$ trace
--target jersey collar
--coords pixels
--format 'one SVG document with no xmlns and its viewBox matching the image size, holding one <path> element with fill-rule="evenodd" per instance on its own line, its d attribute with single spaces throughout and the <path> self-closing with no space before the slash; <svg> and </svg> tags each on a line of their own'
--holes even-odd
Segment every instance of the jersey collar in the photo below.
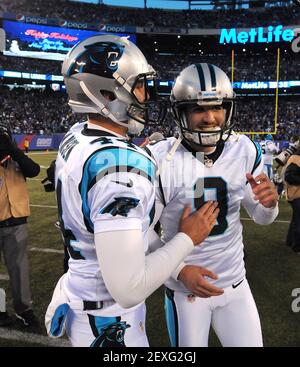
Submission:
<svg viewBox="0 0 300 367">
<path fill-rule="evenodd" d="M 122 135 L 105 128 L 88 122 L 89 123 L 84 124 L 84 127 L 81 133 L 86 136 L 113 136 L 124 139 L 127 139 L 127 137 L 122 136 Z"/>
<path fill-rule="evenodd" d="M 222 153 L 226 142 L 222 141 L 217 145 L 216 149 L 213 153 L 204 155 L 205 159 L 211 160 L 214 164 L 215 163 Z M 182 140 L 181 144 L 190 152 L 192 153 L 194 157 L 198 159 L 198 156 L 195 151 L 191 149 L 190 145 L 184 140 Z"/>
</svg>

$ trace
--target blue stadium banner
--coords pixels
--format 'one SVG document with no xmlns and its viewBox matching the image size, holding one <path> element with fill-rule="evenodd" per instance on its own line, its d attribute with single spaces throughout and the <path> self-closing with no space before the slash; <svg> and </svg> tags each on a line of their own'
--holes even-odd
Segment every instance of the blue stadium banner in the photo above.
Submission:
<svg viewBox="0 0 300 367">
<path fill-rule="evenodd" d="M 29 141 L 29 150 L 58 150 L 58 148 L 62 140 L 65 135 L 65 133 L 54 133 L 56 134 L 48 135 L 26 134 L 14 134 L 13 136 L 19 148 L 23 150 L 24 148 L 24 142 L 25 140 Z"/>
<path fill-rule="evenodd" d="M 13 136 L 19 148 L 23 150 L 24 148 L 24 140 L 29 140 L 29 150 L 58 150 L 59 146 L 65 135 L 65 133 L 56 133 L 52 135 L 25 134 L 14 134 Z M 289 146 L 289 141 L 274 141 L 275 144 L 280 150 L 285 149 Z M 145 141 L 145 137 L 138 137 L 133 139 L 133 143 L 137 145 L 141 145 Z M 258 134 L 261 132 L 257 132 Z"/>
<path fill-rule="evenodd" d="M 22 14 L 18 13 L 18 14 L 6 12 L 4 12 L 3 15 L 3 19 L 7 19 L 25 23 L 28 23 L 40 25 L 58 25 L 58 19 L 50 18 L 45 18 L 37 16 L 27 15 Z"/>
<path fill-rule="evenodd" d="M 58 81 L 62 82 L 63 80 L 63 76 L 59 75 L 43 74 L 31 73 L 25 72 L 21 72 L 6 70 L 0 70 L 0 77 L 10 78 L 25 79 L 38 80 L 53 81 L 58 82 Z"/>
<path fill-rule="evenodd" d="M 277 87 L 277 82 L 275 81 L 247 81 L 243 82 L 234 82 L 233 84 L 233 88 L 236 89 L 254 89 L 258 90 L 265 89 L 276 89 Z M 279 81 L 278 84 L 278 88 L 284 88 L 299 87 L 300 85 L 300 81 Z"/>
<path fill-rule="evenodd" d="M 104 31 L 97 31 L 76 29 L 55 27 L 44 25 L 36 25 L 13 21 L 3 20 L 3 28 L 6 33 L 6 50 L 3 51 L 4 55 L 13 56 L 37 58 L 62 61 L 69 50 L 77 43 L 89 37 L 107 33 Z M 120 36 L 128 36 L 132 42 L 136 43 L 136 34 L 118 33 L 116 34 Z"/>
<path fill-rule="evenodd" d="M 117 24 L 111 24 L 101 25 L 97 24 L 98 29 L 102 31 L 104 31 L 108 33 L 136 33 L 136 27 L 132 26 L 128 26 Z"/>
<path fill-rule="evenodd" d="M 14 135 L 14 139 L 15 139 L 20 149 L 24 149 L 24 141 L 25 139 L 29 141 L 29 150 L 50 150 L 54 149 L 53 142 L 53 135 L 27 135 L 23 134 L 25 135 Z"/>
<path fill-rule="evenodd" d="M 52 18 L 43 18 L 38 16 L 34 16 L 21 14 L 17 14 L 5 12 L 4 11 L 3 16 L 4 19 L 14 20 L 20 22 L 41 25 L 59 26 L 60 27 L 77 29 L 90 30 L 94 30 L 103 31 L 109 33 L 136 33 L 136 27 L 119 24 L 110 24 L 92 23 L 73 21 L 66 20 L 62 19 Z"/>
</svg>

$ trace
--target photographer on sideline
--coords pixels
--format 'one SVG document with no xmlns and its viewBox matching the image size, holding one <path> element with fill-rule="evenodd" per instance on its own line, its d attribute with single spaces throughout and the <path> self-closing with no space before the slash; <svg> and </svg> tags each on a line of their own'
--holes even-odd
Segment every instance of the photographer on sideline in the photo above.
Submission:
<svg viewBox="0 0 300 367">
<path fill-rule="evenodd" d="M 294 252 L 300 253 L 300 146 L 293 154 L 288 159 L 285 171 L 286 196 L 288 201 L 292 207 L 293 212 L 291 221 L 286 241 L 286 244 L 291 247 Z"/>
<path fill-rule="evenodd" d="M 17 317 L 26 326 L 30 326 L 36 322 L 34 314 L 31 307 L 32 303 L 31 298 L 28 263 L 26 245 L 27 247 L 27 218 L 30 214 L 29 203 L 29 196 L 26 183 L 26 177 L 34 177 L 38 175 L 40 171 L 40 166 L 24 154 L 17 146 L 13 140 L 12 133 L 6 125 L 0 124 L 0 250 L 3 254 L 9 275 L 15 312 Z M 0 324 L 4 325 L 12 321 L 7 312 L 0 312 Z"/>
</svg>

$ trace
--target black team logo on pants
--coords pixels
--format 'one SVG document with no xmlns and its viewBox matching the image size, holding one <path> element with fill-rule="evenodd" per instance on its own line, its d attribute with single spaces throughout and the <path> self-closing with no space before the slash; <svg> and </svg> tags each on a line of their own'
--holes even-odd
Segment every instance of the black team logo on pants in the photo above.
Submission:
<svg viewBox="0 0 300 367">
<path fill-rule="evenodd" d="M 112 324 L 106 327 L 101 330 L 100 334 L 92 344 L 91 347 L 126 347 L 124 340 L 125 334 L 126 329 L 130 327 L 131 326 L 124 321 L 120 321 Z"/>
</svg>

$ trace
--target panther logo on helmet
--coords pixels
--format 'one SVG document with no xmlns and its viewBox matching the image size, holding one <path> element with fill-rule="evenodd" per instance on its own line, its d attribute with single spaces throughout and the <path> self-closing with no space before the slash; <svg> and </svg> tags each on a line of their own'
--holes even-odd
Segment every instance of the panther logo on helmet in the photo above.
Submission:
<svg viewBox="0 0 300 367">
<path fill-rule="evenodd" d="M 85 45 L 84 47 L 86 51 L 79 55 L 71 67 L 68 74 L 70 76 L 77 73 L 88 73 L 108 78 L 113 78 L 113 73 L 117 70 L 119 61 L 122 56 L 123 52 L 125 46 L 123 45 L 111 42 L 99 42 L 89 45 Z"/>
<path fill-rule="evenodd" d="M 69 52 L 62 65 L 62 72 L 69 99 L 69 104 L 75 113 L 98 114 L 119 125 L 127 127 L 129 133 L 137 134 L 142 131 L 144 124 L 158 124 L 163 120 L 166 110 L 164 100 L 158 100 L 156 85 L 156 73 L 139 48 L 126 37 L 120 37 L 109 33 L 90 37 L 76 44 Z"/>
</svg>

